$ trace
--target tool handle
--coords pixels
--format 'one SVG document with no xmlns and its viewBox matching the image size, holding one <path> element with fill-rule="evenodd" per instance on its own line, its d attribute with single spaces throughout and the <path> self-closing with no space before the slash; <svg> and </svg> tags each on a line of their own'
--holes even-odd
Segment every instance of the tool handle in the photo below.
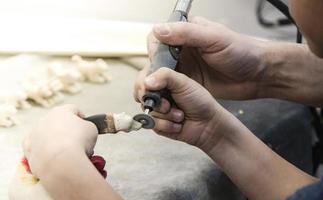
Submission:
<svg viewBox="0 0 323 200">
<path fill-rule="evenodd" d="M 177 66 L 181 51 L 181 46 L 171 46 L 166 44 L 160 43 L 157 48 L 156 52 L 152 60 L 151 68 L 150 69 L 150 73 L 152 73 L 163 67 L 166 67 L 175 70 L 176 66 Z M 175 10 L 171 15 L 168 21 L 169 22 L 187 22 L 187 18 L 186 13 L 181 11 Z"/>
<path fill-rule="evenodd" d="M 158 91 L 150 91 L 146 92 L 144 96 L 143 97 L 144 104 L 143 106 L 145 110 L 148 109 L 151 111 L 152 111 L 154 107 L 159 106 L 161 103 L 161 98 L 163 98 L 167 99 L 170 103 L 171 105 L 175 105 L 175 102 L 171 96 L 171 92 L 167 89 L 166 88 Z"/>
<path fill-rule="evenodd" d="M 99 136 L 100 135 L 105 134 L 115 134 L 115 131 L 113 131 L 114 127 L 109 127 L 108 119 L 106 114 L 97 114 L 99 115 L 90 116 L 86 118 L 83 119 L 85 120 L 94 123 L 98 131 Z"/>
<path fill-rule="evenodd" d="M 163 67 L 169 68 L 170 69 L 175 70 L 176 66 L 177 66 L 182 48 L 181 46 L 171 46 L 166 44 L 160 43 L 157 48 L 156 52 L 152 60 L 152 62 L 149 74 L 153 73 L 154 72 Z M 172 98 L 169 90 L 165 88 L 165 89 L 158 91 L 149 91 L 144 95 L 143 99 L 145 103 L 143 108 L 151 110 L 152 111 L 154 107 L 159 105 L 162 97 L 168 100 L 171 104 L 175 104 L 174 100 Z M 169 19 L 168 22 L 187 22 L 187 13 L 179 10 L 174 10 Z"/>
</svg>

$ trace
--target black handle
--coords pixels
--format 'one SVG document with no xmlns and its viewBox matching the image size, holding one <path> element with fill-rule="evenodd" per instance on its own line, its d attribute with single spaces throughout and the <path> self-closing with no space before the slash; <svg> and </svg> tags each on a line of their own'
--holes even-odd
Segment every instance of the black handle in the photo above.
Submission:
<svg viewBox="0 0 323 200">
<path fill-rule="evenodd" d="M 98 134 L 115 134 L 116 132 L 115 125 L 114 127 L 113 117 L 111 120 L 111 117 L 106 114 L 97 114 L 99 115 L 90 116 L 86 118 L 84 118 L 84 120 L 89 121 L 93 123 L 94 123 L 97 128 L 98 132 Z"/>
</svg>

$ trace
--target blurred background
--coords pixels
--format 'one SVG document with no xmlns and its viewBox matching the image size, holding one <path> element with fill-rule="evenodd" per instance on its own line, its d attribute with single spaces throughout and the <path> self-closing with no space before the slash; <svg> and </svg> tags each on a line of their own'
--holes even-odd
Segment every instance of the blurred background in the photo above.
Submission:
<svg viewBox="0 0 323 200">
<path fill-rule="evenodd" d="M 86 50 L 100 53 L 110 41 L 106 41 L 99 33 L 107 20 L 114 20 L 132 22 L 151 23 L 162 22 L 166 20 L 175 3 L 176 0 L 71 0 L 67 1 L 63 0 L 0 0 L 0 21 L 2 25 L 2 33 L 0 33 L 0 51 L 4 52 L 17 50 L 26 51 L 30 49 L 37 51 L 50 51 L 55 52 L 67 49 L 66 51 L 80 50 L 81 52 Z M 259 25 L 256 16 L 256 9 L 257 3 L 261 0 L 195 0 L 193 4 L 192 15 L 199 15 L 224 24 L 237 31 L 255 36 L 281 40 L 288 40 L 293 41 L 295 37 L 295 28 L 291 27 L 270 29 L 264 28 Z M 274 9 L 268 4 L 265 12 L 272 18 L 281 16 L 279 12 Z M 96 38 L 91 47 L 91 44 L 78 46 L 76 44 L 81 42 L 86 37 Z M 146 33 L 150 28 L 146 26 L 140 34 Z M 65 44 L 60 46 L 55 46 L 52 40 L 59 44 Z M 92 32 L 84 35 L 85 30 Z M 74 35 L 78 35 L 79 39 L 75 39 Z M 37 42 L 42 44 L 37 48 Z M 93 25 L 99 21 L 101 24 Z M 100 48 L 101 43 L 105 44 Z M 135 29 L 133 34 L 136 34 Z"/>
</svg>

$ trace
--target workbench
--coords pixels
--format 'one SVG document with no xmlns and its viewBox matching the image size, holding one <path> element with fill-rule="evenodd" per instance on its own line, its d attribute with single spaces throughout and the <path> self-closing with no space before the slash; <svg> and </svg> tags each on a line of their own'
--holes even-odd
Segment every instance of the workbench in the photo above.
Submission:
<svg viewBox="0 0 323 200">
<path fill-rule="evenodd" d="M 100 155 L 104 156 L 107 161 L 106 169 L 108 173 L 107 181 L 127 200 L 206 200 L 210 199 L 223 200 L 229 200 L 244 199 L 240 192 L 222 172 L 212 160 L 197 148 L 156 135 L 153 131 L 146 130 L 130 133 L 121 133 L 117 135 L 103 135 L 99 137 L 95 152 Z M 235 102 L 221 101 L 221 103 L 240 119 L 254 132 L 275 150 L 305 170 L 310 170 L 310 151 L 311 135 L 310 116 L 305 106 L 275 100 L 256 101 L 239 103 Z M 85 84 L 84 89 L 80 94 L 67 96 L 63 103 L 75 104 L 87 115 L 109 112 L 126 112 L 133 115 L 141 111 L 140 106 L 133 99 L 133 84 L 138 72 L 136 68 L 119 60 L 106 60 L 110 64 L 113 80 L 109 83 L 103 85 Z M 8 186 L 17 165 L 22 156 L 21 144 L 24 137 L 30 131 L 33 124 L 46 113 L 48 109 L 34 107 L 27 110 L 21 111 L 18 116 L 21 122 L 18 126 L 7 129 L 0 129 L 0 200 L 8 199 L 7 194 Z"/>
</svg>

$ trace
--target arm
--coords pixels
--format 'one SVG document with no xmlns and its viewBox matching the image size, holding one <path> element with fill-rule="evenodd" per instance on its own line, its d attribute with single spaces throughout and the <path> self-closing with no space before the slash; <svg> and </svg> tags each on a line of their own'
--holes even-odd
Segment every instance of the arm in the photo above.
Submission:
<svg viewBox="0 0 323 200">
<path fill-rule="evenodd" d="M 236 118 L 217 103 L 211 95 L 199 84 L 184 75 L 171 70 L 162 68 L 145 79 L 145 87 L 149 90 L 159 90 L 166 87 L 172 92 L 172 96 L 178 108 L 172 108 L 170 104 L 166 102 L 162 102 L 160 106 L 156 111 L 152 113 L 155 119 L 156 125 L 154 130 L 159 134 L 191 144 L 196 146 L 208 154 L 223 170 L 242 191 L 249 198 L 253 200 L 283 200 L 302 187 L 315 182 L 316 179 L 306 174 L 284 160 L 272 151 L 255 136 Z"/>
<path fill-rule="evenodd" d="M 258 98 L 276 98 L 299 102 L 302 103 L 315 106 L 323 106 L 323 59 L 318 58 L 313 54 L 310 51 L 305 45 L 282 43 L 264 42 L 262 47 L 266 50 L 263 56 L 266 67 L 263 73 L 263 77 L 260 82 L 261 87 L 258 91 Z"/>
<path fill-rule="evenodd" d="M 213 148 L 206 152 L 224 171 L 249 199 L 256 200 L 284 200 L 299 189 L 317 181 L 315 178 L 303 172 L 280 157 L 270 149 L 255 136 L 240 122 L 229 113 L 224 113 L 224 117 L 226 121 L 231 121 L 232 126 L 228 126 L 223 123 L 217 123 L 212 130 L 221 130 L 221 135 L 224 136 Z"/>
</svg>

